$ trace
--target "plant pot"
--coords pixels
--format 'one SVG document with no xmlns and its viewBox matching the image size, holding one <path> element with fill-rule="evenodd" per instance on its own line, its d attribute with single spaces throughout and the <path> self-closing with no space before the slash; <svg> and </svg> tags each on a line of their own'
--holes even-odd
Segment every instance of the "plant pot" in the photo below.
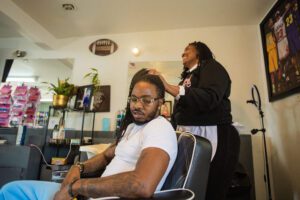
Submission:
<svg viewBox="0 0 300 200">
<path fill-rule="evenodd" d="M 53 95 L 53 107 L 58 108 L 65 108 L 67 105 L 69 98 L 68 96 L 62 95 Z"/>
</svg>

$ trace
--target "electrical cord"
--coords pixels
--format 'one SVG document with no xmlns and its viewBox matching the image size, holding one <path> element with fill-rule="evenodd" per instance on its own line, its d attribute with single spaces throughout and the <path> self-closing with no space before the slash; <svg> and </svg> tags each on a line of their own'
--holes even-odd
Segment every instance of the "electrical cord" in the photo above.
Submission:
<svg viewBox="0 0 300 200">
<path fill-rule="evenodd" d="M 42 157 L 44 162 L 47 166 L 51 167 L 54 165 L 50 165 L 46 160 L 41 150 L 37 145 L 31 144 L 28 146 L 35 147 L 37 150 L 38 148 L 38 150 L 40 153 Z"/>
<path fill-rule="evenodd" d="M 68 158 L 71 152 L 72 143 L 70 142 L 69 150 L 67 156 L 66 155 L 65 159 L 69 159 Z"/>
<path fill-rule="evenodd" d="M 38 146 L 34 144 L 30 144 L 29 146 L 33 147 L 37 149 L 38 149 L 38 150 L 40 153 L 42 157 L 45 164 L 50 167 L 54 166 L 55 165 L 50 165 L 46 160 L 41 150 Z M 66 159 L 67 160 L 71 152 L 72 143 L 70 142 L 69 150 L 67 156 L 63 159 Z"/>
</svg>

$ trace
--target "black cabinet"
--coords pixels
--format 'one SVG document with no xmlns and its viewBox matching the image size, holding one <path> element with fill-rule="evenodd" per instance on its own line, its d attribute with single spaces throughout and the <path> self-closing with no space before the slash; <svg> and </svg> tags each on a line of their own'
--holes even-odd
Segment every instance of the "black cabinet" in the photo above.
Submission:
<svg viewBox="0 0 300 200">
<path fill-rule="evenodd" d="M 240 135 L 240 147 L 239 162 L 234 175 L 231 186 L 230 188 L 226 199 L 229 200 L 255 200 L 255 191 L 254 170 L 253 166 L 252 145 L 252 135 L 242 134 L 244 135 Z"/>
</svg>

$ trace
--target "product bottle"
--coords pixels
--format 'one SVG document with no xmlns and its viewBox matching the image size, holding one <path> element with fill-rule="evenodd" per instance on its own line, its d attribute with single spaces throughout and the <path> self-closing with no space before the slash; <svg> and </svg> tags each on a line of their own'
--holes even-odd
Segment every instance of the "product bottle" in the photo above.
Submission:
<svg viewBox="0 0 300 200">
<path fill-rule="evenodd" d="M 59 128 L 58 135 L 58 139 L 65 139 L 65 130 L 63 125 L 62 124 Z"/>
<path fill-rule="evenodd" d="M 64 126 L 65 122 L 63 118 L 61 117 L 59 124 L 58 139 L 65 139 L 65 131 Z"/>
<path fill-rule="evenodd" d="M 52 139 L 56 139 L 54 140 L 58 139 L 58 131 L 59 133 L 58 129 L 58 125 L 56 124 L 53 129 L 52 135 Z"/>
<path fill-rule="evenodd" d="M 117 114 L 116 123 L 116 130 L 119 130 L 121 125 L 122 116 L 122 112 L 119 110 Z"/>
<path fill-rule="evenodd" d="M 16 141 L 16 145 L 24 145 L 25 137 L 26 130 L 26 126 L 23 126 L 21 123 L 18 127 L 18 129 Z"/>
</svg>

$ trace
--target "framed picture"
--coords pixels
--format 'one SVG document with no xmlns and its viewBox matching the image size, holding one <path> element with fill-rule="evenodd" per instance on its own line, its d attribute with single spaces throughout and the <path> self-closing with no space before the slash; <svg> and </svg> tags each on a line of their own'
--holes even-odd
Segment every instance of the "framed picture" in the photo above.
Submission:
<svg viewBox="0 0 300 200">
<path fill-rule="evenodd" d="M 105 85 L 95 88 L 94 93 L 92 106 L 91 110 L 95 112 L 110 112 L 110 85 Z"/>
<path fill-rule="evenodd" d="M 172 113 L 172 101 L 165 101 L 165 103 L 161 106 L 160 110 L 160 114 L 165 117 L 168 118 L 170 118 Z"/>
<path fill-rule="evenodd" d="M 74 109 L 77 110 L 83 110 L 85 108 L 86 111 L 90 111 L 90 107 L 92 98 L 93 90 L 93 85 L 85 85 L 87 86 L 82 86 L 78 87 L 77 93 L 75 101 Z"/>
<path fill-rule="evenodd" d="M 300 23 L 299 0 L 282 0 L 277 2 L 263 20 L 260 25 L 263 49 L 267 82 L 268 89 L 269 101 L 277 100 L 283 98 L 300 91 Z"/>
</svg>

